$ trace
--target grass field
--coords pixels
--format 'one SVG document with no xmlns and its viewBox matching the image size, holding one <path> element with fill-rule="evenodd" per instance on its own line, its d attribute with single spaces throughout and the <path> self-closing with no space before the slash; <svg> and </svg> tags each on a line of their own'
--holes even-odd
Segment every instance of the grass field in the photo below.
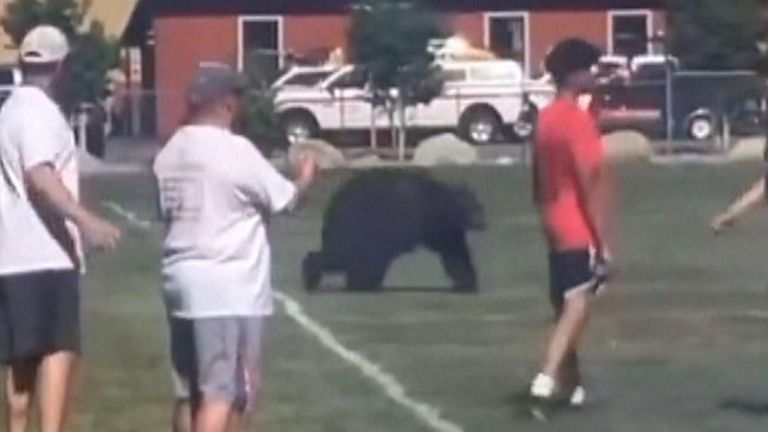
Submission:
<svg viewBox="0 0 768 432">
<path fill-rule="evenodd" d="M 440 408 L 443 418 L 470 432 L 535 431 L 657 432 L 759 431 L 768 420 L 768 307 L 765 270 L 766 216 L 759 213 L 729 236 L 715 239 L 706 228 L 709 218 L 759 173 L 758 164 L 663 167 L 634 164 L 620 167 L 622 185 L 620 277 L 603 300 L 585 343 L 584 364 L 594 402 L 587 411 L 555 417 L 549 424 L 535 423 L 520 414 L 514 395 L 525 387 L 536 368 L 550 312 L 547 304 L 544 249 L 530 202 L 527 170 L 521 167 L 442 170 L 436 176 L 470 183 L 485 203 L 490 224 L 488 230 L 472 238 L 483 290 L 476 296 L 454 296 L 441 287 L 447 284 L 435 257 L 420 252 L 403 258 L 392 268 L 387 283 L 393 287 L 379 294 L 327 291 L 307 296 L 300 288 L 299 263 L 305 252 L 318 246 L 323 204 L 346 174 L 327 175 L 301 213 L 277 221 L 273 228 L 277 287 L 303 304 L 306 314 L 333 332 L 343 345 L 359 352 L 396 377 L 415 400 Z M 126 238 L 117 254 L 92 257 L 86 283 L 86 359 L 81 376 L 73 430 L 93 432 L 164 431 L 167 427 L 171 391 L 166 352 L 166 328 L 159 293 L 159 226 L 143 231 L 101 205 L 110 200 L 148 221 L 153 215 L 151 179 L 147 176 L 89 178 L 85 186 L 88 201 L 125 228 Z M 253 430 L 279 432 L 403 432 L 432 430 L 402 406 L 387 398 L 381 388 L 321 344 L 281 311 L 272 321 L 267 343 L 263 408 Z"/>
</svg>

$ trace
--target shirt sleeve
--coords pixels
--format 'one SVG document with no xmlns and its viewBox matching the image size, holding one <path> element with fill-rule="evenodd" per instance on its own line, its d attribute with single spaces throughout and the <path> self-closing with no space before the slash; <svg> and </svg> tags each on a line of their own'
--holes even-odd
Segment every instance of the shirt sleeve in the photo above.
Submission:
<svg viewBox="0 0 768 432">
<path fill-rule="evenodd" d="M 236 182 L 238 190 L 252 203 L 273 213 L 279 213 L 289 209 L 296 199 L 298 192 L 296 186 L 277 171 L 250 142 L 243 140 L 241 153 L 242 157 L 237 163 L 240 167 Z"/>
<path fill-rule="evenodd" d="M 57 149 L 59 149 L 61 144 L 56 142 L 57 138 L 53 128 L 50 123 L 48 125 L 42 114 L 38 115 L 26 115 L 20 118 L 16 124 L 15 131 L 15 135 L 19 154 L 21 158 L 23 170 L 27 170 L 39 165 L 48 164 L 55 164 L 57 156 Z"/>
</svg>

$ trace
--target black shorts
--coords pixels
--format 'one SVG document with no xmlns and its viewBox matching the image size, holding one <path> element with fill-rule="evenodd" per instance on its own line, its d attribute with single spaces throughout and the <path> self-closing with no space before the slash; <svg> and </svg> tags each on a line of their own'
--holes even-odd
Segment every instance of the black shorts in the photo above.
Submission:
<svg viewBox="0 0 768 432">
<path fill-rule="evenodd" d="M 557 309 L 561 308 L 566 298 L 575 293 L 585 291 L 595 294 L 599 291 L 606 281 L 607 275 L 593 249 L 579 249 L 579 250 L 552 252 L 549 256 L 550 298 L 553 306 Z"/>
<path fill-rule="evenodd" d="M 76 271 L 44 271 L 13 275 L 0 276 L 0 362 L 7 363 L 14 361 L 33 359 L 49 354 L 61 351 L 80 352 L 80 277 Z"/>
</svg>

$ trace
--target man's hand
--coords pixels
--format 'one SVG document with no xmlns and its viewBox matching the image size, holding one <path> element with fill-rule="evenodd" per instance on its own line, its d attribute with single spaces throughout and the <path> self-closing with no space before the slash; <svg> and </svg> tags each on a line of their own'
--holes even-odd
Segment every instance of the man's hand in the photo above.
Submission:
<svg viewBox="0 0 768 432">
<path fill-rule="evenodd" d="M 25 177 L 31 195 L 37 199 L 39 199 L 61 217 L 75 223 L 80 230 L 81 234 L 87 245 L 99 249 L 111 250 L 115 248 L 121 236 L 120 231 L 112 225 L 91 213 L 79 204 L 62 182 L 58 175 L 50 164 L 44 163 L 28 169 L 25 173 Z"/>
<path fill-rule="evenodd" d="M 110 223 L 92 215 L 88 215 L 80 220 L 78 225 L 84 240 L 88 246 L 101 250 L 114 250 L 122 236 L 121 231 Z"/>
<path fill-rule="evenodd" d="M 710 223 L 715 235 L 721 234 L 727 229 L 735 225 L 736 222 L 751 211 L 751 210 L 764 202 L 766 187 L 765 179 L 761 177 L 757 182 L 755 182 L 749 190 L 736 199 L 734 203 L 724 212 L 713 219 Z"/>
<path fill-rule="evenodd" d="M 733 227 L 735 225 L 736 219 L 731 213 L 726 212 L 716 216 L 710 223 L 710 225 L 715 235 L 719 235 L 723 233 L 726 229 Z"/>
<path fill-rule="evenodd" d="M 601 279 L 606 281 L 612 278 L 615 273 L 615 267 L 612 255 L 607 246 L 603 245 L 599 249 L 595 251 L 595 266 L 594 270 L 596 275 Z"/>
</svg>

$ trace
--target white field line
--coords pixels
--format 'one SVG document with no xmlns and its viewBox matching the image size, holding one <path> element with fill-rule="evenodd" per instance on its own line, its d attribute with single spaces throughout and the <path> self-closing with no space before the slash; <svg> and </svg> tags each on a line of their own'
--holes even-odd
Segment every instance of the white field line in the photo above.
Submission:
<svg viewBox="0 0 768 432">
<path fill-rule="evenodd" d="M 463 428 L 443 418 L 439 410 L 435 407 L 426 403 L 418 401 L 409 396 L 403 385 L 391 374 L 359 353 L 346 347 L 340 343 L 333 333 L 306 315 L 300 303 L 291 297 L 281 292 L 276 292 L 275 297 L 283 306 L 288 316 L 298 323 L 304 330 L 316 338 L 321 344 L 351 365 L 355 366 L 361 373 L 372 381 L 383 390 L 388 397 L 411 412 L 421 421 L 435 431 L 440 432 L 463 432 Z"/>
<path fill-rule="evenodd" d="M 292 319 L 305 331 L 312 336 L 326 348 L 357 369 L 381 389 L 392 400 L 409 411 L 419 420 L 436 432 L 464 432 L 463 428 L 443 418 L 439 409 L 424 402 L 416 400 L 407 394 L 405 387 L 398 381 L 396 377 L 358 352 L 346 347 L 339 342 L 332 332 L 306 315 L 300 303 L 287 294 L 277 291 L 274 298 L 282 305 L 287 315 Z M 125 219 L 128 223 L 136 228 L 146 231 L 151 230 L 152 222 L 140 219 L 136 214 L 126 209 L 117 203 L 107 201 L 102 204 Z"/>
<path fill-rule="evenodd" d="M 103 201 L 102 205 L 113 212 L 117 215 L 123 217 L 128 223 L 130 225 L 141 230 L 145 230 L 146 231 L 150 230 L 152 226 L 152 222 L 150 221 L 140 219 L 134 212 L 128 210 L 122 206 L 118 203 L 110 201 Z"/>
</svg>

